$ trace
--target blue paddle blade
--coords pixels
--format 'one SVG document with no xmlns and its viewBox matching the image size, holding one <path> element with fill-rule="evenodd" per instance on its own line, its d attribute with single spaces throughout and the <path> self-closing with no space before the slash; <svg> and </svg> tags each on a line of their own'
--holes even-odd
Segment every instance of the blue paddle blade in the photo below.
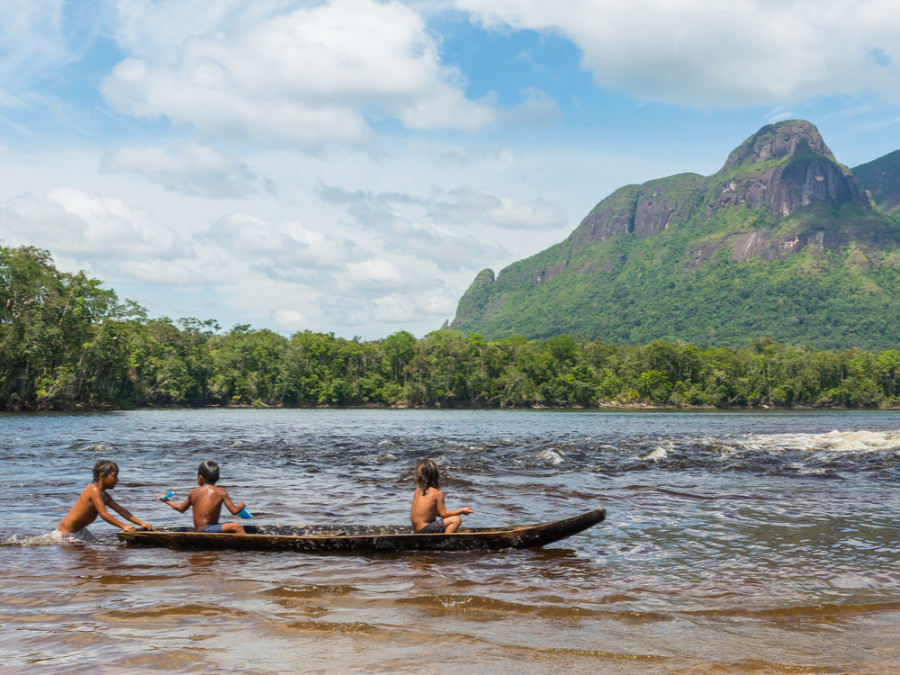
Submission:
<svg viewBox="0 0 900 675">
<path fill-rule="evenodd" d="M 170 500 L 174 495 L 175 494 L 174 491 L 170 491 L 162 498 L 165 500 Z"/>
<path fill-rule="evenodd" d="M 238 512 L 238 516 L 245 519 L 253 517 L 251 513 L 244 507 Z"/>
</svg>

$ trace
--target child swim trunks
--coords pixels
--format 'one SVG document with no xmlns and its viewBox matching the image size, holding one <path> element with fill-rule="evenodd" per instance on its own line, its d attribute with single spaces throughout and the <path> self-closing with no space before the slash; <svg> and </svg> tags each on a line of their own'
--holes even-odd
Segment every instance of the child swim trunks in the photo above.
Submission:
<svg viewBox="0 0 900 675">
<path fill-rule="evenodd" d="M 70 533 L 61 532 L 57 529 L 53 533 L 60 542 L 80 541 L 85 542 L 92 541 L 96 541 L 96 537 L 92 534 L 88 528 L 84 528 L 78 532 Z"/>
<path fill-rule="evenodd" d="M 439 533 L 444 533 L 444 525 L 442 520 L 440 518 L 430 523 L 423 528 L 416 532 L 416 534 Z"/>
</svg>

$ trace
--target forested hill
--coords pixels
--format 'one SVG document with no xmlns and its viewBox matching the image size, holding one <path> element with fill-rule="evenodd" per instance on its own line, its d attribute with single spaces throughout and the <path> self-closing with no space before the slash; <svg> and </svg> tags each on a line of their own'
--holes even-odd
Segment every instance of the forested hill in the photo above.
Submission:
<svg viewBox="0 0 900 675">
<path fill-rule="evenodd" d="M 862 165 L 853 168 L 852 172 L 869 192 L 877 206 L 886 213 L 893 214 L 900 212 L 900 149 L 882 157 Z"/>
<path fill-rule="evenodd" d="M 718 172 L 708 177 L 688 173 L 621 188 L 598 204 L 565 241 L 500 271 L 483 270 L 460 300 L 452 328 L 494 339 L 517 335 L 532 339 L 569 334 L 616 344 L 646 344 L 657 339 L 682 340 L 698 344 L 742 346 L 758 338 L 824 349 L 858 348 L 887 349 L 900 344 L 900 216 L 891 215 L 900 203 L 900 155 L 894 154 L 858 168 L 860 176 L 837 162 L 812 123 L 796 120 L 766 126 L 735 149 Z"/>
<path fill-rule="evenodd" d="M 202 406 L 215 405 L 304 406 L 335 405 L 508 407 L 628 405 L 781 406 L 900 406 L 900 354 L 895 348 L 878 354 L 857 349 L 834 352 L 793 349 L 761 339 L 740 349 L 707 348 L 657 341 L 641 347 L 619 347 L 564 335 L 537 342 L 514 338 L 489 342 L 451 330 L 436 331 L 418 339 L 404 331 L 367 343 L 304 330 L 289 337 L 239 324 L 223 334 L 213 320 L 150 318 L 141 306 L 119 300 L 114 292 L 84 275 L 57 272 L 47 252 L 29 247 L 0 248 L 0 410 L 27 410 L 151 406 Z"/>
</svg>

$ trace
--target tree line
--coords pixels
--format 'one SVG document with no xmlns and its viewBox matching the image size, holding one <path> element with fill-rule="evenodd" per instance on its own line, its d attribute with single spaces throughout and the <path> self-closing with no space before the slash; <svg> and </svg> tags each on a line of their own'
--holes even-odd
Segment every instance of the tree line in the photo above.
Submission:
<svg viewBox="0 0 900 675">
<path fill-rule="evenodd" d="M 641 346 L 615 345 L 563 335 L 539 341 L 516 337 L 487 341 L 480 335 L 440 329 L 418 339 L 404 330 L 379 340 L 344 339 L 331 333 L 302 331 L 289 336 L 241 324 L 223 332 L 214 320 L 149 318 L 146 310 L 132 301 L 122 302 L 96 279 L 57 271 L 48 252 L 30 247 L 0 248 L 0 410 L 38 410 L 119 407 L 241 405 L 300 407 L 310 406 L 531 407 L 593 407 L 605 405 L 752 407 L 832 406 L 883 407 L 900 405 L 900 352 L 894 349 L 878 352 L 857 349 L 827 350 L 788 346 L 761 337 L 740 348 L 699 346 L 660 339 Z"/>
</svg>

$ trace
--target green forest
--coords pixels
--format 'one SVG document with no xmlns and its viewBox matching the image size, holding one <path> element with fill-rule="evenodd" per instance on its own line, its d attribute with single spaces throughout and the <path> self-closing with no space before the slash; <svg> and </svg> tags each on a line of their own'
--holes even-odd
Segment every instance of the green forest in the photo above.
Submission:
<svg viewBox="0 0 900 675">
<path fill-rule="evenodd" d="M 131 301 L 122 301 L 98 280 L 57 270 L 48 252 L 30 247 L 0 248 L 0 410 L 56 410 L 178 406 L 284 406 L 545 407 L 654 406 L 775 407 L 810 406 L 887 407 L 900 405 L 900 351 L 823 350 L 779 344 L 761 336 L 740 347 L 707 347 L 660 339 L 644 345 L 616 345 L 565 335 L 536 340 L 514 337 L 488 341 L 478 334 L 439 329 L 418 339 L 404 330 L 379 340 L 343 339 L 332 334 L 304 331 L 288 336 L 242 324 L 222 332 L 215 320 L 150 318 L 145 308 Z"/>
</svg>

